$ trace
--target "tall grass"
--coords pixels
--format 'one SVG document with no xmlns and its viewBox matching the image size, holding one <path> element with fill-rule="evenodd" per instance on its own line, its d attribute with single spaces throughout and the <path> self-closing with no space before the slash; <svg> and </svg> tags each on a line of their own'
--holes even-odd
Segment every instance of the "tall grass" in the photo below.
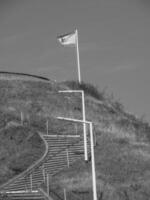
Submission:
<svg viewBox="0 0 150 200">
<path fill-rule="evenodd" d="M 67 81 L 63 83 L 67 84 L 66 85 L 72 89 L 77 90 L 82 90 L 87 94 L 99 100 L 103 101 L 105 98 L 105 90 L 104 90 L 100 92 L 98 88 L 90 83 L 87 83 L 83 82 L 79 83 L 76 81 Z"/>
</svg>

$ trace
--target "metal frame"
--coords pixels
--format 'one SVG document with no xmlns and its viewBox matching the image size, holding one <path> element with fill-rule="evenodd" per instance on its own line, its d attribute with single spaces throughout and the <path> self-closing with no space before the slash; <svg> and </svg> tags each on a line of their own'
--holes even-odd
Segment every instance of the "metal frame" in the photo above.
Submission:
<svg viewBox="0 0 150 200">
<path fill-rule="evenodd" d="M 95 159 L 94 150 L 94 146 L 93 131 L 93 126 L 92 122 L 88 121 L 84 121 L 70 118 L 58 117 L 57 118 L 57 119 L 76 122 L 87 124 L 89 124 L 90 128 L 90 132 L 91 148 L 91 156 L 92 172 L 92 176 L 93 192 L 93 200 L 97 200 L 97 193 L 96 182 L 96 178 L 95 163 Z"/>
<path fill-rule="evenodd" d="M 86 121 L 85 108 L 85 98 L 84 91 L 82 90 L 62 90 L 57 92 L 62 93 L 81 93 L 82 97 L 82 113 L 83 121 Z M 87 145 L 87 138 L 86 127 L 86 123 L 83 123 L 84 138 L 84 149 L 85 161 L 88 161 Z"/>
</svg>

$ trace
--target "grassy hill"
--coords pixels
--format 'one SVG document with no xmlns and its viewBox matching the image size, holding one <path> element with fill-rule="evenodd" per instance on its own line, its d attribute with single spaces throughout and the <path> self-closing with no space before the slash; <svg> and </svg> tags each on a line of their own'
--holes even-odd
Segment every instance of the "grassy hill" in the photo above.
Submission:
<svg viewBox="0 0 150 200">
<path fill-rule="evenodd" d="M 0 184 L 2 184 L 25 170 L 33 163 L 37 160 L 43 155 L 45 148 L 43 141 L 40 137 L 35 131 L 28 127 L 24 127 L 20 125 L 16 126 L 11 125 L 11 126 L 2 128 L 0 134 Z"/>
<path fill-rule="evenodd" d="M 126 200 L 130 199 L 143 200 L 150 199 L 150 194 L 149 190 L 150 182 L 150 126 L 144 119 L 137 117 L 130 113 L 126 112 L 122 104 L 111 95 L 106 94 L 105 90 L 100 91 L 91 84 L 83 83 L 79 84 L 74 81 L 70 81 L 59 83 L 48 80 L 32 77 L 24 77 L 17 74 L 8 74 L 2 73 L 0 76 L 0 158 L 0 184 L 2 184 L 11 178 L 25 170 L 43 155 L 45 147 L 38 133 L 47 133 L 46 126 L 48 121 L 48 130 L 50 134 L 66 134 L 82 132 L 82 126 L 76 123 L 62 121 L 57 119 L 58 116 L 77 118 L 82 120 L 82 115 L 81 94 L 63 94 L 58 92 L 59 90 L 76 89 L 81 89 L 85 91 L 86 109 L 86 118 L 94 123 L 94 132 L 96 135 L 96 145 L 95 149 L 96 165 L 97 185 L 98 195 L 100 199 L 114 200 Z M 67 189 L 68 195 L 71 191 L 72 195 L 77 195 L 83 199 L 83 195 L 88 199 L 92 190 L 91 183 L 91 162 L 85 164 L 82 160 L 68 169 L 65 169 L 53 178 L 53 188 L 57 191 Z"/>
</svg>

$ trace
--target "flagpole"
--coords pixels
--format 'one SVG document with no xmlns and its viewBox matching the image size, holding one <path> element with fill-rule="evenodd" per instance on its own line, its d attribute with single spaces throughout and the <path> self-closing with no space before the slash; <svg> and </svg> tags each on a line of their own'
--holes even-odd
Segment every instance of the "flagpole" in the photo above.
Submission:
<svg viewBox="0 0 150 200">
<path fill-rule="evenodd" d="M 81 77 L 80 64 L 79 50 L 78 37 L 78 32 L 77 28 L 75 32 L 76 34 L 76 48 L 77 60 L 78 74 L 78 78 L 80 84 L 81 82 Z"/>
</svg>

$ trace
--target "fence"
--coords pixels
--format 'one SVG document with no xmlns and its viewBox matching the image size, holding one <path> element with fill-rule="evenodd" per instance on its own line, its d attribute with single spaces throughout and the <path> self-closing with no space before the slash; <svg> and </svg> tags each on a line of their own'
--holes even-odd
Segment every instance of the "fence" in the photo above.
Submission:
<svg viewBox="0 0 150 200">
<path fill-rule="evenodd" d="M 81 137 L 79 136 L 63 136 L 65 137 L 59 136 L 49 136 L 45 135 L 44 137 L 47 142 L 49 146 L 49 150 L 47 155 L 43 161 L 36 167 L 22 177 L 20 177 L 12 183 L 8 184 L 2 189 L 6 191 L 30 190 L 34 190 L 38 188 L 40 184 L 44 183 L 46 180 L 46 174 L 50 174 L 48 175 L 51 176 L 57 173 L 66 167 L 70 167 L 71 164 L 78 159 L 82 157 L 84 153 L 83 148 L 83 141 Z"/>
</svg>

